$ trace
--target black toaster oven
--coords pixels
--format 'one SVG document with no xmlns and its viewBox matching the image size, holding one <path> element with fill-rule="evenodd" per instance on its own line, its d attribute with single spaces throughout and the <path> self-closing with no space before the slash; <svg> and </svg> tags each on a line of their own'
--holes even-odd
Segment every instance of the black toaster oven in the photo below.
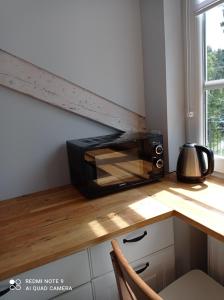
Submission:
<svg viewBox="0 0 224 300">
<path fill-rule="evenodd" d="M 163 138 L 161 134 L 143 133 L 117 133 L 117 134 L 67 141 L 67 148 L 71 181 L 87 198 L 93 198 L 98 197 L 125 189 L 133 187 L 151 182 L 156 181 L 162 177 L 164 173 L 163 148 Z"/>
</svg>

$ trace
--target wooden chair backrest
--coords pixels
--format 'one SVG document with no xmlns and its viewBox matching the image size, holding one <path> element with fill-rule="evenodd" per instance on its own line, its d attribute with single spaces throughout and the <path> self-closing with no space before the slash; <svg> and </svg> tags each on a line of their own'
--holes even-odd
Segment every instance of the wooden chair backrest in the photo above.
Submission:
<svg viewBox="0 0 224 300">
<path fill-rule="evenodd" d="M 123 254 L 121 250 L 117 241 L 113 239 L 112 244 L 113 251 L 110 253 L 111 257 L 116 278 L 119 294 L 121 300 L 163 300 L 158 294 L 145 283 L 139 275 L 135 272 L 126 259 Z"/>
</svg>

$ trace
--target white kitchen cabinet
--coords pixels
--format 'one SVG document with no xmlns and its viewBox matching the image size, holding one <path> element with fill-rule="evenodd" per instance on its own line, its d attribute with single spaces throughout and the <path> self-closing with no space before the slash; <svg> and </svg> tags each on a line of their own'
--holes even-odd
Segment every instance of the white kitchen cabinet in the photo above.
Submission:
<svg viewBox="0 0 224 300">
<path fill-rule="evenodd" d="M 11 291 L 2 297 L 1 300 L 44 300 L 53 298 L 63 300 L 71 299 L 100 300 L 114 300 L 118 299 L 118 295 L 117 288 L 110 257 L 111 245 L 110 241 L 107 241 L 91 248 L 60 259 L 53 262 L 27 272 L 14 276 L 14 280 L 19 279 L 21 282 L 21 290 L 17 290 Z M 135 269 L 144 267 L 145 263 L 149 261 L 149 266 L 141 275 L 145 281 L 158 291 L 174 279 L 174 249 L 172 245 L 174 244 L 173 223 L 173 219 L 169 219 L 141 228 L 130 233 L 117 238 L 124 254 Z M 0 291 L 8 287 L 10 279 L 0 282 Z M 60 286 L 68 286 L 69 291 L 62 289 L 56 289 Z M 50 280 L 54 281 L 55 279 L 60 281 L 56 283 L 45 282 L 45 280 Z M 124 242 L 124 238 L 129 241 L 135 239 L 135 242 Z M 49 287 L 57 287 L 53 289 Z"/>
<path fill-rule="evenodd" d="M 154 290 L 159 291 L 165 287 L 173 281 L 175 277 L 175 264 L 174 245 L 167 248 L 133 262 L 131 264 L 136 271 L 145 267 L 146 263 L 149 263 L 149 267 L 143 271 L 140 275 L 146 283 L 150 285 Z M 115 276 L 113 271 L 96 278 L 92 279 L 93 289 L 94 295 L 96 300 L 119 300 Z"/>
<path fill-rule="evenodd" d="M 224 285 L 224 243 L 215 239 L 211 237 L 208 237 L 208 274 L 217 281 L 221 284 Z"/>
<path fill-rule="evenodd" d="M 88 256 L 87 250 L 85 250 L 63 258 L 53 262 L 24 273 L 15 276 L 13 279 L 17 279 L 21 280 L 21 290 L 13 290 L 1 297 L 1 300 L 40 300 L 44 300 L 60 294 L 64 292 L 60 290 L 51 290 L 51 287 L 68 286 L 74 288 L 79 286 L 90 281 L 90 272 Z M 0 283 L 0 290 L 5 289 L 9 284 L 9 280 L 5 280 Z M 48 283 L 44 281 L 50 279 L 59 279 L 60 283 Z M 35 283 L 27 283 L 28 280 L 39 281 Z M 44 290 L 33 290 L 36 289 L 41 289 L 46 289 Z M 28 286 L 32 290 L 27 290 Z"/>
<path fill-rule="evenodd" d="M 131 262 L 153 253 L 171 245 L 174 244 L 173 222 L 172 218 L 141 228 L 130 233 L 117 238 L 121 248 L 128 261 Z M 92 264 L 93 277 L 97 277 L 102 275 L 108 272 L 112 271 L 112 265 L 110 257 L 110 251 L 112 250 L 110 241 L 108 241 L 95 246 L 90 248 L 91 266 Z M 136 242 L 128 243 L 123 242 L 124 239 L 129 240 L 140 236 L 144 236 L 142 239 Z M 144 235 L 146 231 L 146 235 Z"/>
<path fill-rule="evenodd" d="M 63 294 L 53 298 L 51 299 L 60 300 L 93 300 L 92 288 L 91 283 L 88 283 L 74 289 L 73 291 L 64 293 Z"/>
<path fill-rule="evenodd" d="M 95 298 L 95 300 L 119 300 L 118 290 L 117 288 L 115 275 L 113 271 L 111 272 L 110 272 L 92 280 L 93 287 L 93 291 Z"/>
<path fill-rule="evenodd" d="M 175 258 L 174 245 L 164 249 L 153 254 L 140 259 L 136 261 L 131 263 L 131 264 L 135 271 L 144 268 L 148 262 L 149 266 L 145 270 L 145 271 L 139 274 L 145 282 L 151 286 L 154 290 L 158 292 L 164 288 L 169 284 L 174 281 L 175 277 Z"/>
</svg>

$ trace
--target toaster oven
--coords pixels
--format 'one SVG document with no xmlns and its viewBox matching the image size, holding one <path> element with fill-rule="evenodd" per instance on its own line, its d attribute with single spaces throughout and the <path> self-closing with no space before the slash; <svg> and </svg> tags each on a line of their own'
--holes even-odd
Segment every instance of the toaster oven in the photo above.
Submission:
<svg viewBox="0 0 224 300">
<path fill-rule="evenodd" d="M 161 134 L 143 133 L 117 133 L 117 134 L 67 141 L 67 148 L 71 182 L 88 198 L 93 198 L 98 197 L 125 189 L 159 180 L 164 175 L 163 146 L 163 138 Z"/>
</svg>

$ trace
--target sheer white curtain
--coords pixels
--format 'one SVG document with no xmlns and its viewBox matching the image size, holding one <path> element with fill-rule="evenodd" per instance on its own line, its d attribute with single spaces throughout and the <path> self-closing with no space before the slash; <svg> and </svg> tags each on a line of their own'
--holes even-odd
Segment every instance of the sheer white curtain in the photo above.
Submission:
<svg viewBox="0 0 224 300">
<path fill-rule="evenodd" d="M 195 15 L 198 15 L 203 13 L 209 9 L 210 9 L 215 6 L 224 2 L 224 0 L 193 0 L 194 2 L 193 10 L 194 10 Z"/>
</svg>

